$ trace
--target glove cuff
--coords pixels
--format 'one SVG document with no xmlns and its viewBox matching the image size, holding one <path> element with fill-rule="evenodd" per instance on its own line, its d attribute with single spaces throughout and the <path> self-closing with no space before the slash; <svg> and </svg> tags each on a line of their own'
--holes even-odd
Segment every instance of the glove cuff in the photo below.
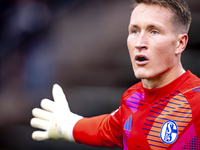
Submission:
<svg viewBox="0 0 200 150">
<path fill-rule="evenodd" d="M 70 115 L 71 117 L 69 119 L 65 120 L 63 120 L 61 124 L 58 124 L 58 132 L 60 137 L 67 140 L 71 142 L 75 142 L 75 140 L 73 136 L 73 130 L 75 125 L 79 120 L 83 118 L 82 116 L 75 114 L 71 113 Z"/>
</svg>

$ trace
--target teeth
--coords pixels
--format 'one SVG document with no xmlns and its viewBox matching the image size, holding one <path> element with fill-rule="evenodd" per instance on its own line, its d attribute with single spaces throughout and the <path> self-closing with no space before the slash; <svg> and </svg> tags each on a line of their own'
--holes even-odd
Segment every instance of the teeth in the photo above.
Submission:
<svg viewBox="0 0 200 150">
<path fill-rule="evenodd" d="M 138 61 L 143 61 L 148 60 L 144 57 L 138 57 Z"/>
</svg>

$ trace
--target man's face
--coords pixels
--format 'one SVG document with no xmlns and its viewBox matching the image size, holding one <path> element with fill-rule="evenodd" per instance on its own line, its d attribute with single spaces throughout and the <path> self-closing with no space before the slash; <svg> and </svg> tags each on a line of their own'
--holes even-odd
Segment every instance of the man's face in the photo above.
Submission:
<svg viewBox="0 0 200 150">
<path fill-rule="evenodd" d="M 140 4 L 133 10 L 131 18 L 129 28 L 129 35 L 127 41 L 127 43 L 131 59 L 134 72 L 136 77 L 140 79 L 154 79 L 158 78 L 162 74 L 170 71 L 179 64 L 177 56 L 176 51 L 178 43 L 178 32 L 176 32 L 176 28 L 171 24 L 172 13 L 169 9 L 162 7 L 158 5 L 152 5 Z"/>
</svg>

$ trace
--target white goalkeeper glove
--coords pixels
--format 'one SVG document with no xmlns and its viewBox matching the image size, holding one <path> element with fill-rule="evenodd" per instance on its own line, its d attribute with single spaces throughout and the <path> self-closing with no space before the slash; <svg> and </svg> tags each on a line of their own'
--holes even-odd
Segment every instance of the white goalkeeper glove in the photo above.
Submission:
<svg viewBox="0 0 200 150">
<path fill-rule="evenodd" d="M 65 139 L 69 141 L 74 141 L 73 134 L 73 129 L 75 125 L 79 120 L 83 118 L 83 117 L 78 115 L 71 112 L 69 108 L 68 103 L 62 89 L 59 85 L 55 84 L 53 87 L 52 93 L 53 95 L 54 101 L 49 100 L 44 98 L 41 102 L 41 107 L 44 109 L 34 108 L 32 111 L 32 113 L 35 118 L 31 119 L 30 123 L 32 127 L 36 127 L 37 128 L 45 130 L 43 131 L 34 131 L 32 134 L 32 139 L 40 141 L 40 140 L 53 139 Z"/>
</svg>

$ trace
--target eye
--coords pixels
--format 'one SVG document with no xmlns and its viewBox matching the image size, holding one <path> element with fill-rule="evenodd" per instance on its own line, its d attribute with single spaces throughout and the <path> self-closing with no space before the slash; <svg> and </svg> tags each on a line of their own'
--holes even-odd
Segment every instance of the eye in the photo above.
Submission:
<svg viewBox="0 0 200 150">
<path fill-rule="evenodd" d="M 137 34 L 138 32 L 138 30 L 132 30 L 133 35 L 134 34 Z"/>
<path fill-rule="evenodd" d="M 151 33 L 155 35 L 160 33 L 156 30 L 152 30 Z"/>
</svg>

